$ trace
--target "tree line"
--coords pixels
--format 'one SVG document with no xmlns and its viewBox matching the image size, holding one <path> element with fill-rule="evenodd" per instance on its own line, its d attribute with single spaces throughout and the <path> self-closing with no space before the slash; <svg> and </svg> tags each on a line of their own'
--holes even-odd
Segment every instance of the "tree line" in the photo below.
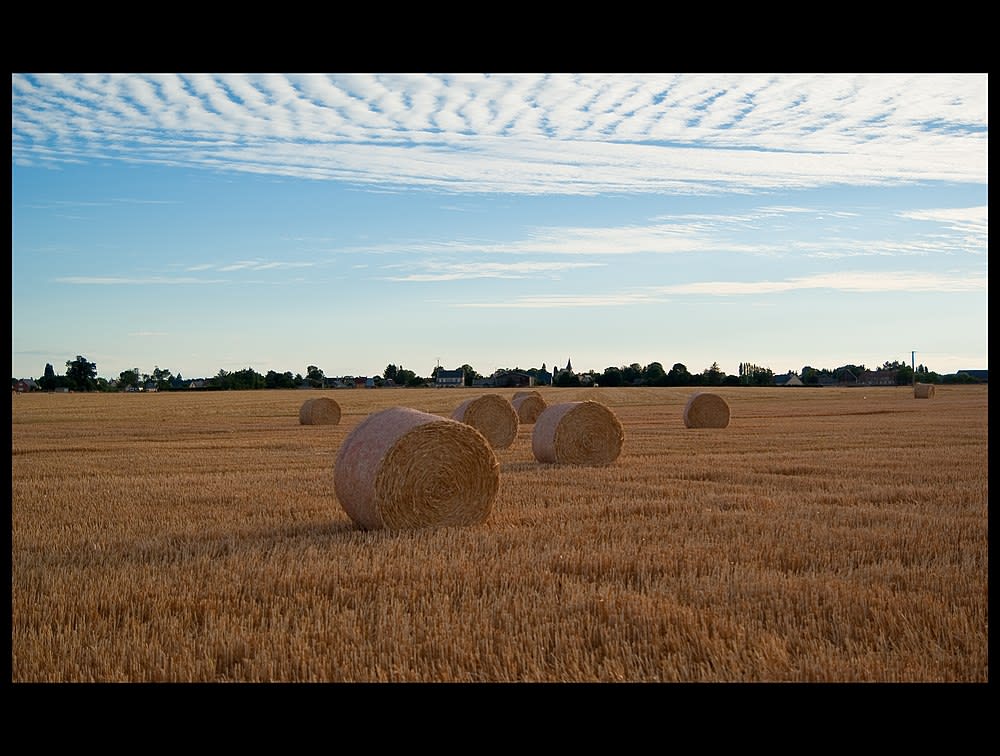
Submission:
<svg viewBox="0 0 1000 756">
<path fill-rule="evenodd" d="M 51 363 L 46 364 L 43 374 L 36 382 L 41 390 L 102 391 L 154 390 L 163 391 L 197 388 L 205 390 L 244 390 L 311 387 L 354 386 L 360 380 L 354 376 L 327 377 L 318 366 L 308 365 L 304 374 L 300 373 L 270 371 L 262 375 L 250 367 L 234 371 L 221 370 L 211 378 L 190 380 L 156 365 L 151 373 L 140 373 L 138 369 L 122 371 L 115 381 L 98 376 L 96 364 L 81 355 L 65 362 L 65 374 L 57 375 Z M 741 361 L 737 375 L 727 375 L 715 362 L 700 372 L 691 373 L 683 363 L 676 363 L 667 371 L 659 361 L 644 366 L 636 362 L 626 366 L 608 367 L 599 373 L 592 370 L 578 373 L 570 369 L 548 371 L 545 367 L 522 370 L 518 367 L 499 369 L 494 375 L 517 372 L 533 376 L 537 384 L 564 387 L 595 385 L 609 387 L 632 386 L 771 386 L 776 382 L 772 369 Z M 976 383 L 977 379 L 964 373 L 941 375 L 921 364 L 913 368 L 899 361 L 886 361 L 878 370 L 891 372 L 895 385 L 910 385 L 915 379 L 922 383 Z M 387 386 L 420 387 L 434 385 L 440 366 L 436 366 L 426 378 L 402 366 L 389 363 L 380 376 L 360 378 L 363 385 L 379 388 Z M 862 365 L 851 364 L 832 369 L 818 369 L 806 365 L 795 375 L 807 386 L 853 383 L 869 369 Z M 463 385 L 472 386 L 484 377 L 467 364 L 462 365 Z M 21 380 L 12 377 L 12 389 Z"/>
</svg>

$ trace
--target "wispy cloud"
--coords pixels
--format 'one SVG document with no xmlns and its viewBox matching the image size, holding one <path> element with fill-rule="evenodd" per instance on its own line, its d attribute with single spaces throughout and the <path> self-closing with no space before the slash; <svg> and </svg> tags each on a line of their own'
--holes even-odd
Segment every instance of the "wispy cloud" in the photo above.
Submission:
<svg viewBox="0 0 1000 756">
<path fill-rule="evenodd" d="M 226 279 L 206 279 L 190 277 L 168 277 L 162 276 L 140 277 L 111 277 L 89 276 L 67 276 L 54 279 L 57 283 L 77 285 L 198 285 L 226 283 Z"/>
<path fill-rule="evenodd" d="M 932 209 L 906 212 L 900 213 L 901 217 L 916 220 L 936 222 L 944 225 L 955 231 L 975 238 L 984 243 L 988 240 L 988 205 L 964 208 Z"/>
<path fill-rule="evenodd" d="M 658 287 L 653 290 L 662 294 L 679 295 L 688 294 L 722 296 L 778 293 L 802 290 L 826 289 L 849 292 L 877 293 L 882 292 L 958 292 L 984 291 L 988 288 L 986 275 L 974 274 L 939 274 L 910 271 L 885 271 L 877 273 L 858 271 L 827 273 L 781 280 L 744 282 L 730 281 L 709 281 Z"/>
<path fill-rule="evenodd" d="M 199 266 L 200 269 L 214 269 L 220 272 L 253 271 L 288 269 L 311 267 L 316 264 L 312 262 L 286 262 L 264 261 L 241 261 L 239 262 L 216 266 Z"/>
<path fill-rule="evenodd" d="M 422 186 L 444 191 L 592 194 L 599 192 L 737 192 L 846 183 L 864 185 L 935 180 L 986 183 L 988 134 L 987 75 L 910 75 L 477 75 L 157 75 L 17 74 L 12 76 L 12 161 L 27 165 L 103 159 L 348 181 L 371 186 Z"/>
<path fill-rule="evenodd" d="M 566 295 L 526 296 L 491 302 L 477 302 L 447 303 L 451 306 L 461 308 L 516 309 L 532 309 L 613 307 L 661 301 L 665 298 L 650 293 L 632 292 Z"/>
<path fill-rule="evenodd" d="M 429 272 L 385 276 L 385 280 L 415 282 L 448 281 L 485 278 L 518 279 L 543 276 L 550 277 L 562 272 L 583 268 L 600 266 L 604 263 L 534 262 L 501 263 L 493 262 L 471 263 L 456 263 L 440 261 L 420 262 L 419 266 Z"/>
<path fill-rule="evenodd" d="M 452 307 L 494 309 L 533 308 L 542 309 L 574 307 L 585 308 L 649 304 L 683 296 L 710 296 L 719 297 L 778 294 L 796 291 L 822 289 L 854 293 L 923 292 L 974 292 L 987 290 L 986 275 L 970 274 L 932 274 L 910 271 L 896 271 L 876 274 L 861 272 L 828 273 L 780 280 L 741 281 L 710 281 L 595 294 L 569 294 L 513 297 L 506 300 L 449 303 Z"/>
</svg>

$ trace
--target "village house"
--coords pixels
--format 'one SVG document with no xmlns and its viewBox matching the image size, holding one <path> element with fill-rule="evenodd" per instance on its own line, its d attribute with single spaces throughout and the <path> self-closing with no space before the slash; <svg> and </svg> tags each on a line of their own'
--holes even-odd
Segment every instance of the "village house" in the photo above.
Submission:
<svg viewBox="0 0 1000 756">
<path fill-rule="evenodd" d="M 789 371 L 786 375 L 778 375 L 774 376 L 774 385 L 779 386 L 802 386 L 804 385 L 800 378 L 793 372 Z"/>
<path fill-rule="evenodd" d="M 861 373 L 858 379 L 858 384 L 866 386 L 893 386 L 897 385 L 897 369 L 881 369 L 876 371 L 867 370 Z"/>
<path fill-rule="evenodd" d="M 460 369 L 453 370 L 438 369 L 435 376 L 434 386 L 439 388 L 456 387 L 464 387 L 464 370 Z"/>
</svg>

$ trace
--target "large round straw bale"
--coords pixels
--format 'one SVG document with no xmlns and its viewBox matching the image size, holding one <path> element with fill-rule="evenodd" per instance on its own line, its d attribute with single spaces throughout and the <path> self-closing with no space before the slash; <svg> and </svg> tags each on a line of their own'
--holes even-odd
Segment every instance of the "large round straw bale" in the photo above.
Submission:
<svg viewBox="0 0 1000 756">
<path fill-rule="evenodd" d="M 468 525 L 481 523 L 489 516 L 499 489 L 499 462 L 485 437 L 472 426 L 407 407 L 394 407 L 370 415 L 350 432 L 343 442 L 335 461 L 334 488 L 341 506 L 355 523 L 365 530 L 383 529 L 398 530 L 434 526 Z"/>
<path fill-rule="evenodd" d="M 512 405 L 516 412 L 520 423 L 529 424 L 536 422 L 538 416 L 547 406 L 546 401 L 539 395 L 535 393 L 527 393 L 521 396 L 516 396 L 512 401 Z"/>
<path fill-rule="evenodd" d="M 339 405 L 334 399 L 327 397 L 319 397 L 306 400 L 300 408 L 299 416 L 300 424 L 314 425 L 323 424 L 330 424 L 335 425 L 339 423 L 341 418 L 341 409 Z"/>
<path fill-rule="evenodd" d="M 624 439 L 623 426 L 615 414 L 604 404 L 589 400 L 548 405 L 539 415 L 535 422 L 532 438 L 532 450 L 538 462 L 586 465 L 603 465 L 613 463 L 620 454 Z"/>
<path fill-rule="evenodd" d="M 730 409 L 728 403 L 721 397 L 715 394 L 706 392 L 702 392 L 692 395 L 685 405 L 683 417 L 686 428 L 726 428 L 730 420 Z"/>
<path fill-rule="evenodd" d="M 463 402 L 452 412 L 451 419 L 473 426 L 485 437 L 494 449 L 503 449 L 512 445 L 516 437 L 519 419 L 517 413 L 509 400 L 498 394 L 486 394 L 478 397 L 471 398 Z"/>
<path fill-rule="evenodd" d="M 935 386 L 931 384 L 916 383 L 914 386 L 914 397 L 920 399 L 926 399 L 933 398 L 935 393 Z"/>
</svg>

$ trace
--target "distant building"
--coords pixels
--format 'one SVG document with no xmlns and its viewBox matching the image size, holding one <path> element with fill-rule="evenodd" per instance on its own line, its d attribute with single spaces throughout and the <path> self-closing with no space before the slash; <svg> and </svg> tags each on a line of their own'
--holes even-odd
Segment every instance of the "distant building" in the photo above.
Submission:
<svg viewBox="0 0 1000 756">
<path fill-rule="evenodd" d="M 567 374 L 571 376 L 575 374 L 572 367 L 571 359 L 567 359 L 566 367 L 562 369 L 554 366 L 552 373 L 551 383 L 554 384 L 561 374 Z"/>
<path fill-rule="evenodd" d="M 897 369 L 881 369 L 876 371 L 867 370 L 863 372 L 858 379 L 859 384 L 867 386 L 893 386 L 897 385 Z"/>
<path fill-rule="evenodd" d="M 464 387 L 464 370 L 461 369 L 451 370 L 440 369 L 436 371 L 434 386 L 439 388 L 454 387 Z"/>
<path fill-rule="evenodd" d="M 777 386 L 802 386 L 804 385 L 800 378 L 794 373 L 791 371 L 785 375 L 778 375 L 774 376 L 774 384 Z"/>
<path fill-rule="evenodd" d="M 493 386 L 500 388 L 520 388 L 531 387 L 535 385 L 535 380 L 534 376 L 527 372 L 516 370 L 504 370 L 495 372 L 493 379 Z"/>
</svg>

